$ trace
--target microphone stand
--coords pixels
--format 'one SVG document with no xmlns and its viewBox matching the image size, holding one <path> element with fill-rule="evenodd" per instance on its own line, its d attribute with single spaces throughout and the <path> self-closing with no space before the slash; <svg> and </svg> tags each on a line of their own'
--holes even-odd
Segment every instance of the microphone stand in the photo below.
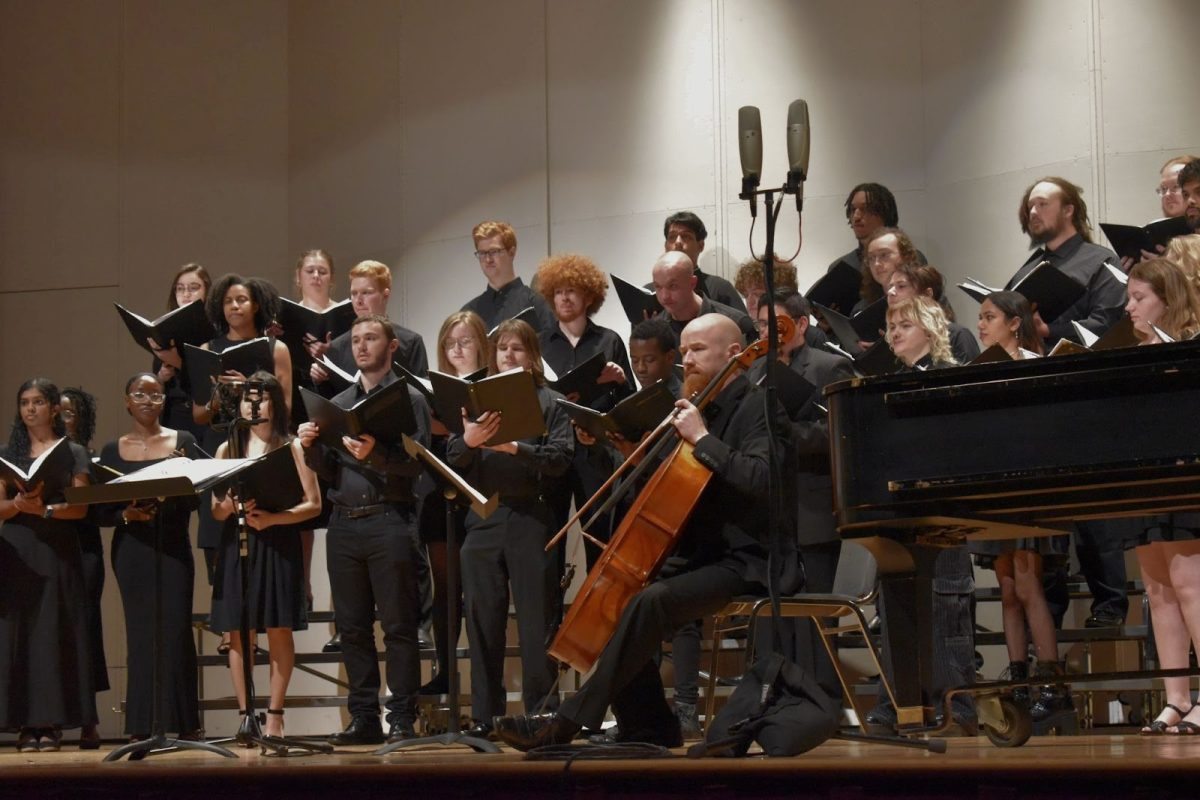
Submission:
<svg viewBox="0 0 1200 800">
<path fill-rule="evenodd" d="M 253 673 L 253 656 L 257 649 L 256 644 L 250 637 L 250 579 L 249 531 L 244 503 L 244 475 L 240 472 L 236 477 L 237 494 L 235 499 L 237 512 L 237 529 L 241 596 L 239 628 L 242 650 L 241 655 L 245 702 L 242 719 L 234 739 L 240 746 L 248 748 L 258 746 L 262 755 L 288 756 L 319 753 L 328 754 L 333 753 L 333 747 L 327 743 L 263 735 L 256 712 Z M 248 420 L 235 413 L 227 426 L 227 452 L 234 458 L 244 457 L 239 433 L 243 430 L 248 433 L 253 426 L 269 420 L 261 418 L 261 394 L 256 400 L 251 395 L 251 416 Z"/>
</svg>

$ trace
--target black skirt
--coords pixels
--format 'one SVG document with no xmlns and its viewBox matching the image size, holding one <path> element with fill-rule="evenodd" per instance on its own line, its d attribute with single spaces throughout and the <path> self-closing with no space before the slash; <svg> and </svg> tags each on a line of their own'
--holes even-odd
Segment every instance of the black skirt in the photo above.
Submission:
<svg viewBox="0 0 1200 800">
<path fill-rule="evenodd" d="M 249 552 L 250 628 L 259 632 L 269 628 L 307 629 L 307 617 L 303 559 L 300 530 L 309 528 L 310 522 L 272 527 L 263 531 L 249 530 Z M 219 632 L 239 630 L 241 610 L 241 577 L 236 518 L 230 517 L 224 524 L 214 582 L 210 626 Z"/>
</svg>

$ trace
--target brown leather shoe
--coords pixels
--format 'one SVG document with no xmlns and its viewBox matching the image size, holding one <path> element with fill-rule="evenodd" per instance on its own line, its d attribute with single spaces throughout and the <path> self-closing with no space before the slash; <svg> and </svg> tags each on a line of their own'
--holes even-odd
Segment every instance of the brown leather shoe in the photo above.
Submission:
<svg viewBox="0 0 1200 800">
<path fill-rule="evenodd" d="M 493 723 L 496 736 L 501 740 L 515 749 L 525 752 L 535 748 L 550 745 L 560 745 L 570 743 L 577 732 L 581 730 L 581 726 L 557 713 L 536 715 L 498 716 L 494 718 Z"/>
</svg>

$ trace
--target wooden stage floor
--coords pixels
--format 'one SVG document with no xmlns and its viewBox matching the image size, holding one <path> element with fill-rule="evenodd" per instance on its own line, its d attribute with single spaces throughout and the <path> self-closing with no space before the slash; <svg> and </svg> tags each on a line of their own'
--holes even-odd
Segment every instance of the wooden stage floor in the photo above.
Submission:
<svg viewBox="0 0 1200 800">
<path fill-rule="evenodd" d="M 202 753 L 159 753 L 139 762 L 100 763 L 110 747 L 88 752 L 66 745 L 60 753 L 18 753 L 9 746 L 0 751 L 0 796 L 7 798 L 208 798 L 223 800 L 365 797 L 386 793 L 408 798 L 459 797 L 586 798 L 633 797 L 741 798 L 812 797 L 848 800 L 882 797 L 945 798 L 1052 797 L 1056 800 L 1087 797 L 1124 798 L 1195 796 L 1200 775 L 1200 737 L 1083 736 L 1034 738 L 1022 748 L 1000 749 L 983 739 L 951 739 L 946 754 L 833 740 L 804 755 L 785 759 L 686 759 L 681 748 L 669 759 L 600 761 L 530 762 L 511 750 L 489 755 L 476 754 L 459 747 L 402 751 L 382 758 L 371 755 L 371 748 L 347 748 L 332 755 L 279 758 L 239 749 L 236 760 Z"/>
</svg>

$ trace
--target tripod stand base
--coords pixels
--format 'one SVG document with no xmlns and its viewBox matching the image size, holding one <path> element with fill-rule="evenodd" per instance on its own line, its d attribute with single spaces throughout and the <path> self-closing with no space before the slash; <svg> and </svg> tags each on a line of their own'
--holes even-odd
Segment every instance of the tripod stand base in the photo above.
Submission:
<svg viewBox="0 0 1200 800">
<path fill-rule="evenodd" d="M 230 758 L 236 758 L 235 754 L 229 750 L 218 745 L 200 741 L 174 739 L 168 738 L 162 734 L 156 734 L 147 739 L 126 744 L 110 752 L 102 761 L 107 762 L 116 761 L 128 756 L 130 761 L 143 760 L 146 756 L 161 752 L 187 751 L 191 750 L 208 752 Z"/>
<path fill-rule="evenodd" d="M 485 739 L 466 735 L 460 732 L 450 732 L 441 734 L 401 740 L 384 746 L 373 752 L 374 755 L 386 755 L 401 749 L 430 745 L 438 745 L 445 746 L 462 745 L 472 748 L 475 752 L 484 753 L 501 753 L 500 748 L 495 744 Z"/>
<path fill-rule="evenodd" d="M 286 757 L 316 754 L 331 754 L 335 749 L 327 743 L 267 735 L 263 734 L 256 712 L 245 714 L 237 732 L 232 740 L 242 747 L 247 749 L 258 747 L 261 755 L 269 755 L 279 757 Z"/>
</svg>

